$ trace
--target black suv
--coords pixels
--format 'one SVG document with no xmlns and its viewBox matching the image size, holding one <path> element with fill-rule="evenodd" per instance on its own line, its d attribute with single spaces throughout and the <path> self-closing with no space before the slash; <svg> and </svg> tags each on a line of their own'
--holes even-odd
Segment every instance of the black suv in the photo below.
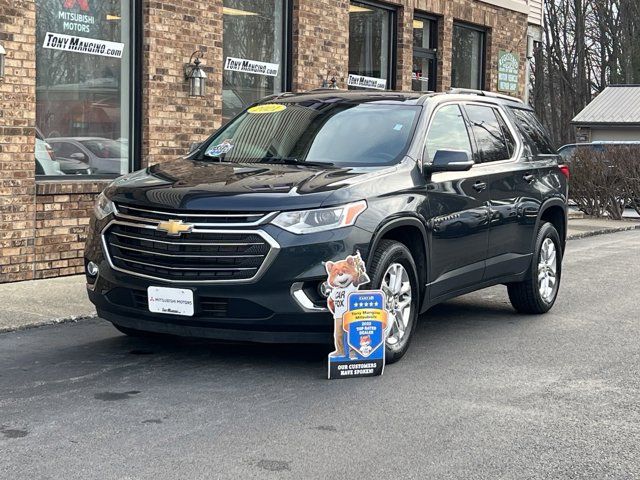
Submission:
<svg viewBox="0 0 640 480">
<path fill-rule="evenodd" d="M 419 313 L 444 300 L 492 285 L 505 284 L 516 311 L 541 314 L 552 308 L 558 292 L 567 225 L 567 169 L 560 168 L 557 154 L 531 109 L 517 100 L 488 92 L 460 91 L 432 94 L 322 90 L 299 94 L 280 94 L 248 108 L 183 159 L 153 166 L 115 180 L 97 200 L 85 254 L 89 297 L 100 315 L 126 334 L 139 335 L 149 332 L 259 342 L 331 342 L 333 321 L 326 307 L 324 262 L 338 260 L 359 251 L 366 264 L 371 288 L 383 288 L 389 293 L 389 309 L 394 320 L 387 342 L 387 361 L 396 361 L 406 352 Z M 176 301 L 176 309 L 157 307 L 158 291 Z"/>
</svg>

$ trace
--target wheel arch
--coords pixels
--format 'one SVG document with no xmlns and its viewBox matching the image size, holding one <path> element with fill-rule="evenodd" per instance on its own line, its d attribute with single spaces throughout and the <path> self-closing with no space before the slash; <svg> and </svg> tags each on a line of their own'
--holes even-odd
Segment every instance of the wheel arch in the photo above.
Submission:
<svg viewBox="0 0 640 480">
<path fill-rule="evenodd" d="M 381 225 L 376 231 L 371 242 L 367 264 L 369 265 L 369 260 L 372 256 L 380 241 L 384 239 L 390 240 L 394 240 L 405 245 L 411 252 L 416 266 L 420 291 L 421 305 L 424 300 L 427 281 L 428 241 L 426 228 L 422 221 L 417 218 L 411 217 L 391 220 Z"/>
<path fill-rule="evenodd" d="M 567 222 L 567 206 L 565 202 L 560 199 L 549 199 L 542 204 L 540 211 L 536 220 L 536 224 L 535 231 L 537 232 L 543 222 L 548 222 L 552 223 L 558 232 L 562 245 L 562 250 L 564 251 L 566 244 L 567 231 L 568 227 Z M 534 236 L 531 247 L 531 251 L 533 251 L 535 247 L 535 236 Z"/>
</svg>

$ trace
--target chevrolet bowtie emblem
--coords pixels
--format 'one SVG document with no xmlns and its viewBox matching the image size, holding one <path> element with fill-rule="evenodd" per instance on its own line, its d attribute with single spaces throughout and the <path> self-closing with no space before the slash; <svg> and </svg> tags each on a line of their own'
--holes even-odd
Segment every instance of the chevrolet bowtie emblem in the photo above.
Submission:
<svg viewBox="0 0 640 480">
<path fill-rule="evenodd" d="M 166 232 L 170 236 L 179 236 L 183 233 L 190 233 L 193 228 L 193 224 L 185 224 L 180 220 L 172 220 L 174 219 L 159 223 L 156 230 Z"/>
</svg>

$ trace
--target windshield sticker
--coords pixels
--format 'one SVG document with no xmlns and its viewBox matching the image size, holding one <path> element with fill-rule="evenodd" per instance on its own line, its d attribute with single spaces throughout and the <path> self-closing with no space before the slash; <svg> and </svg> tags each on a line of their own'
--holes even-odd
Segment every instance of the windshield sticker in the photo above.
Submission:
<svg viewBox="0 0 640 480">
<path fill-rule="evenodd" d="M 211 147 L 206 151 L 205 155 L 212 157 L 216 157 L 228 153 L 232 149 L 234 145 L 233 145 L 228 138 L 221 143 L 217 145 Z"/>
<path fill-rule="evenodd" d="M 258 105 L 252 107 L 247 110 L 250 113 L 257 114 L 261 114 L 274 113 L 282 111 L 286 109 L 286 106 L 282 104 L 264 104 Z"/>
<path fill-rule="evenodd" d="M 403 124 L 396 124 L 393 129 L 397 131 L 401 131 L 403 127 Z"/>
</svg>

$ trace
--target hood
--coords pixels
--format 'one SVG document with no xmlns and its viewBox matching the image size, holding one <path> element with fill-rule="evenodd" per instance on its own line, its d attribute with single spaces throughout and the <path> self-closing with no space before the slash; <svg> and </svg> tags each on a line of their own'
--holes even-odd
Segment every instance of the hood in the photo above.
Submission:
<svg viewBox="0 0 640 480">
<path fill-rule="evenodd" d="M 116 179 L 105 192 L 108 197 L 117 203 L 124 203 L 142 206 L 182 210 L 257 211 L 292 210 L 319 207 L 337 190 L 353 184 L 355 179 L 379 171 L 378 167 L 355 168 L 351 167 L 340 168 L 308 165 L 258 164 L 240 164 L 205 162 L 186 159 L 182 159 L 157 165 Z M 361 200 L 355 197 L 350 200 Z M 356 197 L 358 192 L 352 192 Z"/>
</svg>

